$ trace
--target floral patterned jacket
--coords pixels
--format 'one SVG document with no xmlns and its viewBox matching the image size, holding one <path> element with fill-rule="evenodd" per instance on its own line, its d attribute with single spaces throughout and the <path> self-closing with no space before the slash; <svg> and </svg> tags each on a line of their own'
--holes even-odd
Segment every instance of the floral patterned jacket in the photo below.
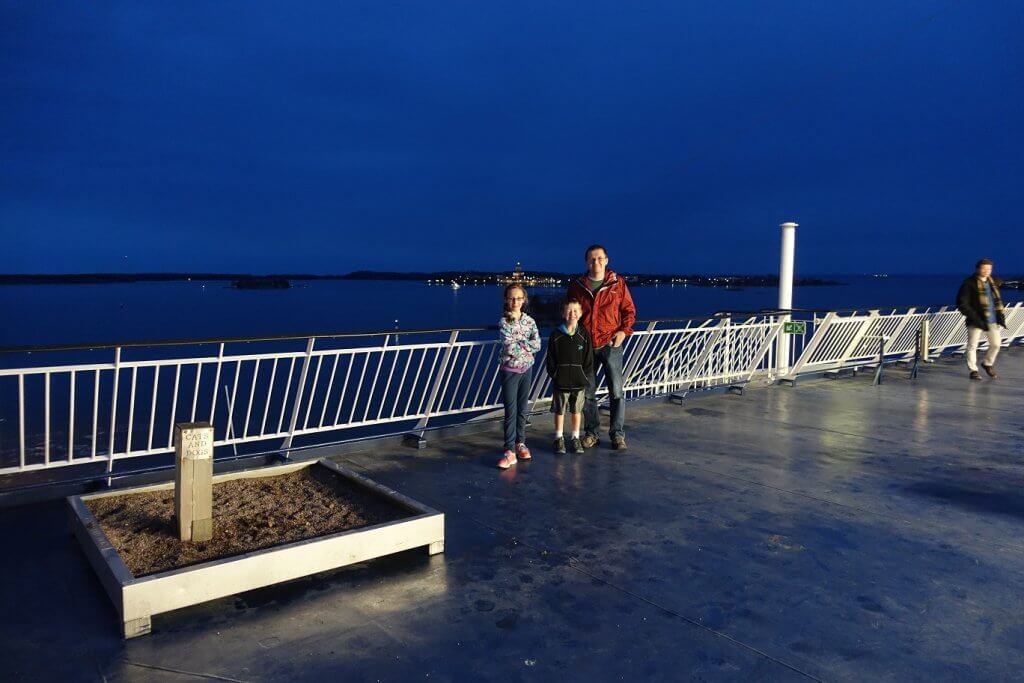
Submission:
<svg viewBox="0 0 1024 683">
<path fill-rule="evenodd" d="M 524 373 L 534 365 L 534 355 L 541 349 L 541 341 L 538 328 L 533 318 L 523 312 L 518 321 L 510 321 L 503 317 L 499 323 L 502 346 L 500 364 L 501 369 L 518 373 Z"/>
</svg>

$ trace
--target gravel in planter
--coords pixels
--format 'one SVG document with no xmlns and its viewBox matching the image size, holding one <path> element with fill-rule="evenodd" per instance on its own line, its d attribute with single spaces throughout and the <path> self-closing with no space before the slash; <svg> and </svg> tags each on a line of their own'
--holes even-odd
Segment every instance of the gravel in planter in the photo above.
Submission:
<svg viewBox="0 0 1024 683">
<path fill-rule="evenodd" d="M 415 514 L 367 491 L 361 487 L 320 467 L 312 466 L 287 474 L 258 478 L 231 480 L 213 484 L 213 538 L 206 542 L 183 542 L 178 539 L 174 516 L 174 489 L 89 499 L 86 504 L 131 572 L 138 577 L 302 540 L 409 517 Z"/>
</svg>

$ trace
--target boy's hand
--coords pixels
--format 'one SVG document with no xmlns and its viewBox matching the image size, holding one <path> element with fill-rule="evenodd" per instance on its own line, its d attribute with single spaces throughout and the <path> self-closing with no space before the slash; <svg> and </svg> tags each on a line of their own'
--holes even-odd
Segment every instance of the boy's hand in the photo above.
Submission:
<svg viewBox="0 0 1024 683">
<path fill-rule="evenodd" d="M 626 336 L 625 332 L 619 331 L 614 334 L 612 338 L 612 346 L 617 348 L 621 346 L 625 340 Z"/>
</svg>

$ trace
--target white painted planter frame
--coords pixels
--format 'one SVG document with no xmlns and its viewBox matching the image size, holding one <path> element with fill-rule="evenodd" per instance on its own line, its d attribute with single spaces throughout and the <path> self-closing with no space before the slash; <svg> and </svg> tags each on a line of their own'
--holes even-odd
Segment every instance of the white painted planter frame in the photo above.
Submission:
<svg viewBox="0 0 1024 683">
<path fill-rule="evenodd" d="M 214 484 L 235 479 L 271 477 L 290 473 L 309 467 L 321 467 L 413 513 L 407 518 L 299 541 L 141 577 L 132 574 L 85 503 L 90 500 L 173 488 L 173 482 L 86 495 L 69 497 L 71 530 L 77 538 L 120 615 L 125 639 L 145 635 L 151 631 L 151 616 L 158 614 L 422 546 L 432 555 L 444 551 L 444 514 L 328 460 L 321 460 L 215 475 Z"/>
</svg>

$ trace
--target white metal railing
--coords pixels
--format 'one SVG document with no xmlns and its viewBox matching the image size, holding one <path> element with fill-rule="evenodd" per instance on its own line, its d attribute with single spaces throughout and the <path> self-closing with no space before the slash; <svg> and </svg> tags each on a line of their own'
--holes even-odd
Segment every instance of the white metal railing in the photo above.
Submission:
<svg viewBox="0 0 1024 683">
<path fill-rule="evenodd" d="M 174 423 L 208 421 L 215 426 L 215 447 L 279 440 L 287 450 L 296 438 L 344 430 L 395 433 L 423 431 L 431 420 L 465 421 L 489 414 L 501 406 L 498 366 L 500 347 L 495 330 L 476 329 L 251 340 L 116 346 L 92 350 L 76 348 L 4 354 L 10 367 L 0 367 L 0 475 L 90 463 L 105 463 L 107 473 L 121 460 L 169 454 L 173 449 Z M 807 316 L 808 333 L 790 338 L 788 357 L 779 362 L 777 345 L 785 318 L 772 314 L 644 323 L 626 342 L 624 350 L 624 391 L 629 399 L 749 382 L 756 377 L 793 379 L 803 374 L 878 363 L 878 337 L 887 337 L 885 360 L 912 357 L 922 321 L 930 322 L 929 349 L 932 356 L 962 349 L 968 337 L 959 312 L 945 309 L 831 312 Z M 547 400 L 551 384 L 544 371 L 546 348 L 538 356 L 531 395 L 534 408 Z M 1024 338 L 1024 307 L 1019 303 L 1007 307 L 1006 345 Z M 606 395 L 603 375 L 598 374 L 598 396 Z"/>
<path fill-rule="evenodd" d="M 936 309 L 880 310 L 832 312 L 812 318 L 813 333 L 786 374 L 785 379 L 793 379 L 803 374 L 870 365 L 878 362 L 881 337 L 885 339 L 885 362 L 904 360 L 914 356 L 917 348 L 917 336 L 923 322 L 927 321 L 929 326 L 928 349 L 930 356 L 962 351 L 967 343 L 968 334 L 963 317 L 957 310 L 943 307 Z M 1019 342 L 1024 336 L 1024 301 L 1007 305 L 1005 312 L 1007 327 L 1003 332 L 1003 345 L 1008 346 Z M 988 348 L 986 340 L 980 348 Z"/>
</svg>

